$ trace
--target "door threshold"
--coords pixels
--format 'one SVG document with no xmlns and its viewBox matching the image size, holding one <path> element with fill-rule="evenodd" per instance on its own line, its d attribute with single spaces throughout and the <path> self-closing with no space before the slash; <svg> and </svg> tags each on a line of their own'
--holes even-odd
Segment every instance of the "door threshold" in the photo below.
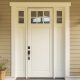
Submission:
<svg viewBox="0 0 80 80">
<path fill-rule="evenodd" d="M 65 80 L 65 78 L 63 77 L 55 77 L 55 80 L 60 79 Z"/>
<path fill-rule="evenodd" d="M 28 79 L 53 79 L 53 77 L 28 77 Z"/>
<path fill-rule="evenodd" d="M 26 80 L 26 77 L 17 77 L 16 80 Z"/>
</svg>

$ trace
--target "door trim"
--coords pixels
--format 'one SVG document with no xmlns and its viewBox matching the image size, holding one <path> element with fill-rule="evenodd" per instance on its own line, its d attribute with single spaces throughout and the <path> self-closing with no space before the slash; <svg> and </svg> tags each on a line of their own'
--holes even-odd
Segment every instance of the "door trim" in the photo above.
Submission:
<svg viewBox="0 0 80 80">
<path fill-rule="evenodd" d="M 71 2 L 10 2 L 10 6 L 21 7 L 67 7 L 71 6 Z M 45 5 L 44 6 L 44 4 L 45 4 Z"/>
<path fill-rule="evenodd" d="M 69 77 L 70 75 L 70 9 L 71 8 L 67 7 L 65 9 L 65 16 L 66 14 L 65 19 L 65 77 Z"/>
<path fill-rule="evenodd" d="M 16 66 L 15 53 L 15 45 L 16 47 L 15 40 L 15 35 L 14 37 L 15 33 L 15 28 L 13 27 L 17 26 L 14 24 L 16 23 L 15 20 L 15 11 L 17 7 L 26 8 L 28 9 L 28 7 L 49 7 L 47 8 L 52 7 L 53 8 L 60 7 L 64 7 L 65 9 L 65 16 L 66 14 L 65 19 L 65 76 L 70 76 L 70 10 L 71 2 L 10 2 L 11 10 L 11 75 L 12 77 L 16 77 L 16 69 L 15 71 L 16 67 L 15 64 Z M 54 25 L 55 27 L 55 22 Z M 55 73 L 54 76 L 55 78 Z M 27 19 L 27 16 L 26 17 Z M 55 70 L 55 67 L 54 68 Z"/>
</svg>

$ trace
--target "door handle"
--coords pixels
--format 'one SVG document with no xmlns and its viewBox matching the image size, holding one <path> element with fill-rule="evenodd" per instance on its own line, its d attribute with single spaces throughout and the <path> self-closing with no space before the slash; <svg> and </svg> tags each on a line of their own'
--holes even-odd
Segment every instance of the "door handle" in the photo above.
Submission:
<svg viewBox="0 0 80 80">
<path fill-rule="evenodd" d="M 30 55 L 30 51 L 28 51 L 28 57 Z"/>
<path fill-rule="evenodd" d="M 28 60 L 30 60 L 30 46 L 28 46 Z"/>
<path fill-rule="evenodd" d="M 28 52 L 28 60 L 30 60 L 30 49 Z"/>
</svg>

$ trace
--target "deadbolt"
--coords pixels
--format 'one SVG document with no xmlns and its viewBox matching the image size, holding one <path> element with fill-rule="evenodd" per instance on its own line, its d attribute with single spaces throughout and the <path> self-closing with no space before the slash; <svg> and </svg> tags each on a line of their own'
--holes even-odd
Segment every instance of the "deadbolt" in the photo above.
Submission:
<svg viewBox="0 0 80 80">
<path fill-rule="evenodd" d="M 30 46 L 28 46 L 28 49 L 30 49 Z"/>
</svg>

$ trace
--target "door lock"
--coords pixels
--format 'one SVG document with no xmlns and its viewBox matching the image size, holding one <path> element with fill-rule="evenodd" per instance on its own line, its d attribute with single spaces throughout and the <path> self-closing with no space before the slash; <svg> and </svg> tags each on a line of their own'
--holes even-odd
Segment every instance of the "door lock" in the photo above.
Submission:
<svg viewBox="0 0 80 80">
<path fill-rule="evenodd" d="M 30 60 L 30 49 L 28 52 L 28 60 Z"/>
<path fill-rule="evenodd" d="M 30 51 L 28 51 L 28 55 L 30 55 Z"/>
<path fill-rule="evenodd" d="M 30 49 L 30 46 L 28 46 L 28 49 Z"/>
<path fill-rule="evenodd" d="M 30 46 L 28 46 L 28 60 L 30 60 Z"/>
</svg>

